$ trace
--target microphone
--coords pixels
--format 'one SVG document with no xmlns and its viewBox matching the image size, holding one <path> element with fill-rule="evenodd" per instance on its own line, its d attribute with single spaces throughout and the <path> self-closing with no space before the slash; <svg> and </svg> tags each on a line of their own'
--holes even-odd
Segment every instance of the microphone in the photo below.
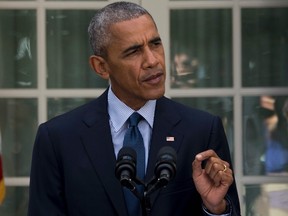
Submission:
<svg viewBox="0 0 288 216">
<path fill-rule="evenodd" d="M 168 146 L 164 146 L 159 150 L 157 158 L 158 158 L 156 163 L 155 166 L 154 172 L 157 179 L 158 184 L 160 184 L 156 187 L 164 187 L 175 177 L 176 173 L 176 162 L 177 156 L 176 152 L 173 147 Z"/>
<path fill-rule="evenodd" d="M 145 195 L 146 197 L 158 189 L 164 187 L 175 177 L 176 173 L 176 162 L 177 156 L 176 152 L 173 147 L 167 146 L 163 146 L 159 151 L 157 157 L 157 159 L 154 170 L 154 175 L 153 179 L 149 182 L 148 187 L 148 189 Z"/>
<path fill-rule="evenodd" d="M 137 158 L 135 150 L 130 147 L 122 147 L 119 152 L 116 163 L 115 171 L 115 175 L 119 181 L 120 181 L 121 185 L 126 187 L 130 190 L 135 190 L 135 185 L 134 180 L 136 177 L 136 164 Z"/>
</svg>

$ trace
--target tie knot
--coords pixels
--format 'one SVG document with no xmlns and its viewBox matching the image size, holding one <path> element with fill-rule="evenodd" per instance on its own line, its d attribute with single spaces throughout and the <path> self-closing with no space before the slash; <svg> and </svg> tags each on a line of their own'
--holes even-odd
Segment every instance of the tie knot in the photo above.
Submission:
<svg viewBox="0 0 288 216">
<path fill-rule="evenodd" d="M 132 126 L 137 126 L 141 119 L 143 118 L 139 113 L 135 112 L 129 117 L 129 124 L 132 128 Z"/>
</svg>

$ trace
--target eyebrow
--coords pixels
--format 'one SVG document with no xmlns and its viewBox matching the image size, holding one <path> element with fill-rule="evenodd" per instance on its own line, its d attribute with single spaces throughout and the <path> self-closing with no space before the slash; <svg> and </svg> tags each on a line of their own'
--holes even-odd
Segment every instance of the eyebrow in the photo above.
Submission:
<svg viewBox="0 0 288 216">
<path fill-rule="evenodd" d="M 133 45 L 129 47 L 122 52 L 123 55 L 125 55 L 130 52 L 130 51 L 139 49 L 139 48 L 143 47 L 143 44 L 137 44 Z M 149 42 L 149 44 L 152 44 L 156 42 L 161 42 L 161 38 L 158 36 L 154 38 L 152 38 Z"/>
<path fill-rule="evenodd" d="M 158 36 L 149 41 L 149 43 L 161 42 L 162 41 L 160 37 Z"/>
<path fill-rule="evenodd" d="M 133 45 L 124 50 L 122 53 L 124 56 L 130 52 L 131 51 L 136 50 L 142 47 L 144 45 L 142 44 L 135 44 L 137 45 Z"/>
</svg>

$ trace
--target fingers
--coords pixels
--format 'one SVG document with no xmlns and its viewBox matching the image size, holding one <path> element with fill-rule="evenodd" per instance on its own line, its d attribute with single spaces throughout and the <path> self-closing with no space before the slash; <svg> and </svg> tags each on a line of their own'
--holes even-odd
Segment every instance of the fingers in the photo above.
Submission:
<svg viewBox="0 0 288 216">
<path fill-rule="evenodd" d="M 211 169 L 205 169 L 206 174 L 210 177 L 211 180 L 212 178 L 215 185 L 215 186 L 219 186 L 222 184 L 226 185 L 230 185 L 231 182 L 232 184 L 233 178 L 232 171 L 226 163 L 221 164 L 217 163 L 214 163 L 211 167 Z M 226 165 L 226 169 L 225 171 L 225 167 Z"/>
<path fill-rule="evenodd" d="M 203 152 L 202 152 L 196 155 L 195 160 L 194 160 L 192 165 L 193 169 L 193 174 L 194 176 L 198 176 L 202 174 L 202 167 L 201 165 L 203 161 L 208 159 L 209 158 L 215 156 L 213 157 L 218 157 L 216 153 L 212 150 L 208 150 Z"/>
<path fill-rule="evenodd" d="M 229 163 L 220 159 L 216 153 L 212 150 L 208 150 L 197 154 L 193 163 L 193 176 L 195 177 L 199 176 L 204 172 L 206 173 L 213 182 L 215 186 L 219 186 L 221 184 L 225 184 L 230 185 L 233 181 L 233 174 Z M 206 165 L 204 169 L 205 170 L 203 170 L 201 165 L 204 160 L 206 161 Z"/>
<path fill-rule="evenodd" d="M 207 160 L 207 161 L 205 169 L 206 173 L 209 174 L 209 172 L 212 176 L 217 174 L 219 172 L 227 172 L 231 171 L 229 163 L 220 159 L 221 158 L 214 158 L 212 157 Z"/>
<path fill-rule="evenodd" d="M 200 176 L 202 173 L 202 166 L 201 166 L 203 159 L 202 161 L 202 157 L 201 155 L 197 155 L 195 158 L 195 159 L 192 164 L 193 172 L 193 176 L 196 177 Z"/>
<path fill-rule="evenodd" d="M 215 151 L 211 150 L 207 150 L 205 151 L 200 153 L 196 155 L 196 158 L 202 161 L 203 161 L 211 157 L 214 157 L 219 158 L 217 154 L 216 155 Z"/>
</svg>

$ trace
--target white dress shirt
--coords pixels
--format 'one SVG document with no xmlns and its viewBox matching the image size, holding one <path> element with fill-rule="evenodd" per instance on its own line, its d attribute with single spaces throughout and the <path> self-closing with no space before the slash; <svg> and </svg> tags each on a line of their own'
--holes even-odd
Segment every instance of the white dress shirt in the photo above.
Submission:
<svg viewBox="0 0 288 216">
<path fill-rule="evenodd" d="M 132 109 L 116 97 L 116 96 L 113 92 L 110 86 L 108 93 L 108 113 L 110 118 L 109 120 L 111 131 L 112 139 L 114 147 L 114 152 L 117 159 L 118 152 L 119 152 L 123 145 L 124 136 L 128 127 L 127 121 L 130 116 L 135 110 Z M 139 122 L 138 127 L 142 135 L 144 143 L 145 151 L 145 168 L 147 168 L 148 156 L 153 125 L 155 112 L 156 100 L 149 100 L 146 104 L 137 111 L 144 119 Z"/>
</svg>

